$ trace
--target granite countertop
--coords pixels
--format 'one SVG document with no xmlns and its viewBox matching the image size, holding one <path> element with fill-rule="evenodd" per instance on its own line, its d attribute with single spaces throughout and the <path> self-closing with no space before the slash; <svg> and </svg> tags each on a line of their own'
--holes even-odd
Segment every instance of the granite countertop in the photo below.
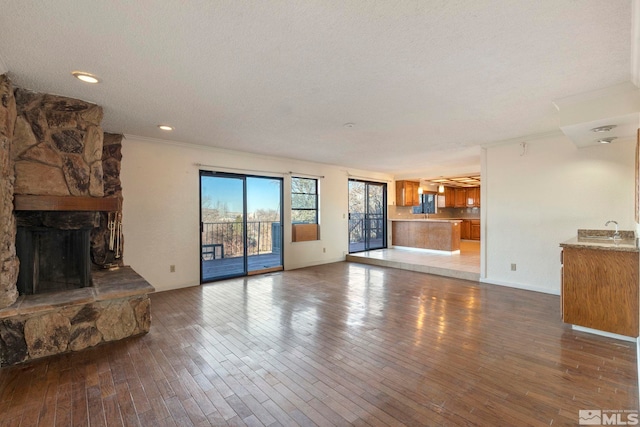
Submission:
<svg viewBox="0 0 640 427">
<path fill-rule="evenodd" d="M 390 221 L 409 222 L 444 222 L 448 223 L 457 222 L 462 222 L 462 220 L 460 219 L 449 219 L 443 218 L 437 219 L 439 218 L 429 219 L 403 219 L 401 218 L 395 219 L 391 218 L 393 219 L 389 219 Z"/>
<path fill-rule="evenodd" d="M 613 239 L 613 231 L 609 230 L 586 230 L 580 229 L 577 236 L 559 244 L 563 247 L 581 248 L 603 250 L 635 252 L 639 251 L 634 231 L 620 231 L 620 239 Z"/>
</svg>

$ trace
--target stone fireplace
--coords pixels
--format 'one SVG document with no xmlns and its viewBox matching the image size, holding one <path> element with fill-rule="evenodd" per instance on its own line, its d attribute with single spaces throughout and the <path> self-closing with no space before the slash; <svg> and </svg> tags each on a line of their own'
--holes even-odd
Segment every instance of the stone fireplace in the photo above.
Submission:
<svg viewBox="0 0 640 427">
<path fill-rule="evenodd" d="M 0 367 L 54 354 L 79 350 L 102 343 L 148 332 L 150 325 L 149 294 L 154 288 L 123 262 L 122 199 L 120 183 L 121 135 L 106 134 L 101 130 L 102 108 L 89 102 L 13 88 L 6 75 L 0 75 L 0 198 L 2 202 L 0 213 Z"/>
</svg>

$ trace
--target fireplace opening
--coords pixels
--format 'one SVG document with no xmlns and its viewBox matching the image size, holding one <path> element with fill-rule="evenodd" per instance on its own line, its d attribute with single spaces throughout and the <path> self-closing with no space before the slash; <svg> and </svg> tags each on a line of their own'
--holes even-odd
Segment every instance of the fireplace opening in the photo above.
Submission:
<svg viewBox="0 0 640 427">
<path fill-rule="evenodd" d="M 95 227 L 96 217 L 95 213 L 40 212 L 36 213 L 31 212 L 27 214 L 16 215 L 18 225 L 16 239 L 16 250 L 20 263 L 17 287 L 20 294 L 27 295 L 68 290 L 91 286 L 91 258 L 90 254 L 91 246 L 90 236 L 91 230 Z"/>
<path fill-rule="evenodd" d="M 20 249 L 17 254 L 21 262 L 18 280 L 18 293 L 27 295 L 73 289 L 90 286 L 90 229 L 71 230 L 39 229 L 18 227 L 17 239 L 20 243 Z"/>
</svg>

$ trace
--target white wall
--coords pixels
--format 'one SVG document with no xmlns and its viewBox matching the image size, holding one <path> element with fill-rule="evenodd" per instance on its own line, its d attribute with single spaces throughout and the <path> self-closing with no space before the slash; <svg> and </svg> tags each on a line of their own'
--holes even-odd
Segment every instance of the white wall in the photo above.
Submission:
<svg viewBox="0 0 640 427">
<path fill-rule="evenodd" d="M 560 294 L 560 242 L 575 236 L 578 228 L 604 229 L 606 220 L 617 220 L 622 230 L 635 230 L 634 212 L 635 170 L 635 141 L 621 142 L 579 149 L 566 137 L 558 136 L 530 142 L 524 154 L 520 143 L 487 148 L 483 164 L 483 209 L 484 281 L 556 294 Z M 517 265 L 517 271 L 510 271 L 511 262 Z"/>
<path fill-rule="evenodd" d="M 194 163 L 225 166 L 205 169 L 254 174 L 253 170 L 270 171 L 275 173 L 262 175 L 284 177 L 284 263 L 286 270 L 343 260 L 348 248 L 348 173 L 383 181 L 393 179 L 389 175 L 325 165 L 208 148 L 185 144 L 170 143 L 127 135 L 123 143 L 123 155 L 121 176 L 123 191 L 124 262 L 133 268 L 160 291 L 199 285 L 199 169 Z M 290 180 L 289 171 L 326 177 L 320 180 L 320 241 L 291 243 Z M 175 273 L 169 273 L 169 265 L 176 265 Z"/>
</svg>

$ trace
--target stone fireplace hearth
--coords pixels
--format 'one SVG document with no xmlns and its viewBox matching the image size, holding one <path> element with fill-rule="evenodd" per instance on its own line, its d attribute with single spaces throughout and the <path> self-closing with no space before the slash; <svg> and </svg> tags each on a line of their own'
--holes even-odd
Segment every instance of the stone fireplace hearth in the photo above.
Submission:
<svg viewBox="0 0 640 427">
<path fill-rule="evenodd" d="M 150 308 L 148 295 L 154 288 L 132 269 L 124 265 L 121 226 L 122 197 L 120 184 L 121 135 L 104 134 L 101 128 L 102 108 L 94 104 L 65 97 L 37 93 L 18 88 L 14 90 L 5 74 L 0 77 L 0 226 L 0 367 L 54 354 L 80 350 L 106 342 L 146 333 L 150 327 Z M 113 246 L 113 232 L 117 229 L 117 247 Z M 118 226 L 114 227 L 113 218 L 118 218 Z"/>
</svg>

